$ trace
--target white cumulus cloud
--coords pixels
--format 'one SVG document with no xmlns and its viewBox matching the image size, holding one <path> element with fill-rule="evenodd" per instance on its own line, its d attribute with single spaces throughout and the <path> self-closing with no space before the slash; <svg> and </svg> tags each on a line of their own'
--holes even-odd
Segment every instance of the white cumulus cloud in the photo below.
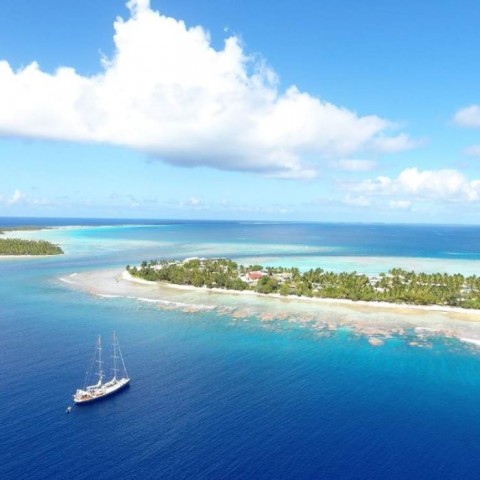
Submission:
<svg viewBox="0 0 480 480">
<path fill-rule="evenodd" d="M 472 105 L 459 110 L 454 116 L 454 122 L 460 126 L 471 127 L 480 127 L 480 105 Z"/>
<path fill-rule="evenodd" d="M 24 193 L 22 192 L 18 189 L 16 189 L 10 196 L 6 194 L 4 194 L 0 192 L 0 205 L 5 205 L 9 206 L 24 203 L 28 200 Z"/>
<path fill-rule="evenodd" d="M 414 146 L 406 134 L 387 135 L 396 126 L 375 115 L 361 116 L 345 108 L 339 107 L 301 91 L 293 85 L 281 92 L 276 73 L 263 62 L 247 56 L 237 36 L 227 38 L 222 49 L 214 50 L 207 31 L 200 27 L 187 27 L 184 22 L 162 15 L 151 8 L 148 0 L 130 0 L 127 4 L 132 15 L 126 21 L 118 17 L 114 24 L 115 51 L 111 59 L 102 59 L 102 68 L 96 76 L 81 76 L 71 67 L 59 67 L 53 74 L 45 73 L 35 62 L 15 72 L 7 61 L 0 61 L 0 134 L 36 138 L 114 144 L 144 151 L 170 164 L 186 166 L 208 166 L 220 169 L 256 172 L 283 177 L 314 177 L 319 167 L 318 162 L 324 159 L 334 160 L 366 150 L 395 151 Z"/>
<path fill-rule="evenodd" d="M 473 145 L 469 147 L 467 147 L 464 151 L 464 153 L 469 156 L 473 156 L 480 157 L 480 145 Z"/>
<path fill-rule="evenodd" d="M 342 159 L 334 163 L 334 166 L 342 170 L 347 171 L 353 172 L 364 171 L 369 171 L 375 168 L 377 164 L 377 162 L 371 160 L 353 159 Z"/>
<path fill-rule="evenodd" d="M 44 198 L 35 198 L 28 195 L 23 192 L 19 189 L 15 189 L 12 194 L 6 194 L 0 192 L 0 206 L 12 207 L 17 206 L 42 207 L 48 206 L 52 204 L 51 200 L 48 200 Z M 61 206 L 65 206 L 65 202 L 63 200 Z"/>
<path fill-rule="evenodd" d="M 187 203 L 191 206 L 199 206 L 202 202 L 200 198 L 193 196 L 192 196 Z"/>
<path fill-rule="evenodd" d="M 397 178 L 392 178 L 384 176 L 377 177 L 376 179 L 364 181 L 354 187 L 357 191 L 374 195 L 401 195 L 416 199 L 433 199 L 445 201 L 467 201 L 471 202 L 480 200 L 480 180 L 469 180 L 461 173 L 453 169 L 431 170 L 420 171 L 416 168 L 409 168 L 402 171 Z"/>
<path fill-rule="evenodd" d="M 352 196 L 348 195 L 344 198 L 343 203 L 350 206 L 359 207 L 367 207 L 371 205 L 371 200 L 365 196 L 362 195 L 358 196 Z"/>
<path fill-rule="evenodd" d="M 9 198 L 8 198 L 6 202 L 8 205 L 12 205 L 20 203 L 21 201 L 25 199 L 25 197 L 23 193 L 19 190 L 18 189 L 14 191 L 13 195 Z"/>
<path fill-rule="evenodd" d="M 202 199 L 196 196 L 192 196 L 186 200 L 182 200 L 178 202 L 178 204 L 181 208 L 185 207 L 200 208 L 208 208 L 208 205 L 205 204 L 202 200 Z"/>
<path fill-rule="evenodd" d="M 403 133 L 395 136 L 379 136 L 373 140 L 373 144 L 376 149 L 381 152 L 388 153 L 393 153 L 407 150 L 418 147 L 425 142 L 422 140 L 414 140 L 410 138 L 407 134 Z"/>
<path fill-rule="evenodd" d="M 411 206 L 411 201 L 405 200 L 391 200 L 389 203 L 390 208 L 395 209 L 409 209 Z"/>
</svg>

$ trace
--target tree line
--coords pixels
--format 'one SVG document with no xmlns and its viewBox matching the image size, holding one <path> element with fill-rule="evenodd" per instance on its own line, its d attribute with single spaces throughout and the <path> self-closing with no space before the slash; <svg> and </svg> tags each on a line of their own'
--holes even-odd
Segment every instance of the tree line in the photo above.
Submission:
<svg viewBox="0 0 480 480">
<path fill-rule="evenodd" d="M 376 277 L 371 277 L 355 272 L 345 272 L 337 273 L 326 271 L 321 268 L 311 269 L 302 273 L 298 268 L 272 267 L 264 268 L 260 265 L 242 266 L 229 259 L 209 259 L 205 260 L 193 259 L 185 262 L 162 260 L 143 261 L 139 267 L 127 266 L 127 270 L 134 276 L 148 280 L 169 282 L 174 284 L 222 288 L 234 290 L 253 290 L 260 293 L 325 298 L 343 299 L 424 305 L 443 305 L 467 308 L 480 308 L 480 278 L 475 275 L 466 277 L 460 274 L 432 273 L 434 274 L 421 273 L 395 268 Z M 255 282 L 247 282 L 245 275 L 253 271 L 261 271 L 264 275 Z"/>
<path fill-rule="evenodd" d="M 7 238 L 3 239 L 0 238 L 0 255 L 50 255 L 63 254 L 64 252 L 59 246 L 47 241 L 41 240 L 28 240 Z"/>
<path fill-rule="evenodd" d="M 49 229 L 52 227 L 45 226 L 23 225 L 21 226 L 6 226 L 0 227 L 0 235 L 7 233 L 5 232 L 16 231 L 25 231 L 40 230 Z"/>
</svg>

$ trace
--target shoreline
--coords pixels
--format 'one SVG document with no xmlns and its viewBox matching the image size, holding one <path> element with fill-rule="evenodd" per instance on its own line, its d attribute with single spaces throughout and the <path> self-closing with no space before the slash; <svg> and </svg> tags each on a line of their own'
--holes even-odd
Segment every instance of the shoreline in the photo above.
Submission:
<svg viewBox="0 0 480 480">
<path fill-rule="evenodd" d="M 123 298 L 148 304 L 160 310 L 178 310 L 188 314 L 200 314 L 207 311 L 228 316 L 235 322 L 259 321 L 267 328 L 289 328 L 294 325 L 308 328 L 313 334 L 326 337 L 344 329 L 357 337 L 366 339 L 373 347 L 379 347 L 392 338 L 399 338 L 410 346 L 430 348 L 435 338 L 459 340 L 475 351 L 480 347 L 480 311 L 475 310 L 447 308 L 441 309 L 423 306 L 366 302 L 356 302 L 349 300 L 274 296 L 250 291 L 244 292 L 157 283 L 132 277 L 126 270 L 117 268 L 73 273 L 60 279 L 64 285 L 81 290 L 105 300 Z"/>
<path fill-rule="evenodd" d="M 31 253 L 23 254 L 0 254 L 0 259 L 13 259 L 11 260 L 27 258 L 25 259 L 55 257 L 65 255 L 65 252 L 60 245 L 55 244 L 49 240 L 29 238 L 29 233 L 36 233 L 42 231 L 53 229 L 55 227 L 39 226 L 36 228 L 31 227 L 22 229 L 23 228 L 3 230 L 0 226 L 0 240 L 23 241 L 29 243 L 45 243 L 60 248 L 60 252 L 35 254 Z"/>
<path fill-rule="evenodd" d="M 155 286 L 155 285 L 168 287 L 180 290 L 203 292 L 211 292 L 223 294 L 251 296 L 256 296 L 264 298 L 273 298 L 287 300 L 335 305 L 355 305 L 375 308 L 408 309 L 425 311 L 430 312 L 436 312 L 453 313 L 469 315 L 477 315 L 480 322 L 480 309 L 467 309 L 459 307 L 455 307 L 436 305 L 417 305 L 401 303 L 394 303 L 386 302 L 343 299 L 310 297 L 292 295 L 284 296 L 277 293 L 267 294 L 258 292 L 251 290 L 231 290 L 219 288 L 197 287 L 190 285 L 180 285 L 167 282 L 155 282 L 133 277 L 129 272 L 125 270 L 121 273 L 124 280 L 141 284 Z"/>
<path fill-rule="evenodd" d="M 34 255 L 30 254 L 22 255 L 1 255 L 0 253 L 0 260 L 3 259 L 21 259 L 25 258 L 29 259 L 36 258 L 41 258 L 56 257 L 66 254 L 64 253 L 62 254 L 48 254 Z"/>
</svg>

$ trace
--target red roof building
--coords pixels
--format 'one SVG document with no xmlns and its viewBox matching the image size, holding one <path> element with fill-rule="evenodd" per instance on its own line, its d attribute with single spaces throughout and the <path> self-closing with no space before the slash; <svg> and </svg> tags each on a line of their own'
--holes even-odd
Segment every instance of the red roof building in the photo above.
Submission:
<svg viewBox="0 0 480 480">
<path fill-rule="evenodd" d="M 253 280 L 258 280 L 267 274 L 263 273 L 265 272 L 257 271 L 251 271 L 253 272 L 248 272 L 246 276 L 247 276 L 248 279 Z"/>
</svg>

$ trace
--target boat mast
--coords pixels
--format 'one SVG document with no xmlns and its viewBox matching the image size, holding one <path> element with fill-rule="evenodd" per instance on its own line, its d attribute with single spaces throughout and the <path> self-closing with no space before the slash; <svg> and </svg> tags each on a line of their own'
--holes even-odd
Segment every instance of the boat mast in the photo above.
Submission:
<svg viewBox="0 0 480 480">
<path fill-rule="evenodd" d="M 116 361 L 118 357 L 117 356 L 116 350 L 117 342 L 115 332 L 114 330 L 113 335 L 113 380 L 116 380 L 117 374 L 117 370 L 118 372 Z"/>
<path fill-rule="evenodd" d="M 123 358 L 118 340 L 117 341 L 117 347 L 119 355 L 119 357 L 121 361 L 123 369 L 122 375 L 125 375 L 125 378 L 129 378 Z"/>
<path fill-rule="evenodd" d="M 98 354 L 98 358 L 97 363 L 98 363 L 98 367 L 99 385 L 101 385 L 102 384 L 104 375 L 103 374 L 102 355 L 101 335 L 99 335 L 97 345 Z"/>
</svg>

